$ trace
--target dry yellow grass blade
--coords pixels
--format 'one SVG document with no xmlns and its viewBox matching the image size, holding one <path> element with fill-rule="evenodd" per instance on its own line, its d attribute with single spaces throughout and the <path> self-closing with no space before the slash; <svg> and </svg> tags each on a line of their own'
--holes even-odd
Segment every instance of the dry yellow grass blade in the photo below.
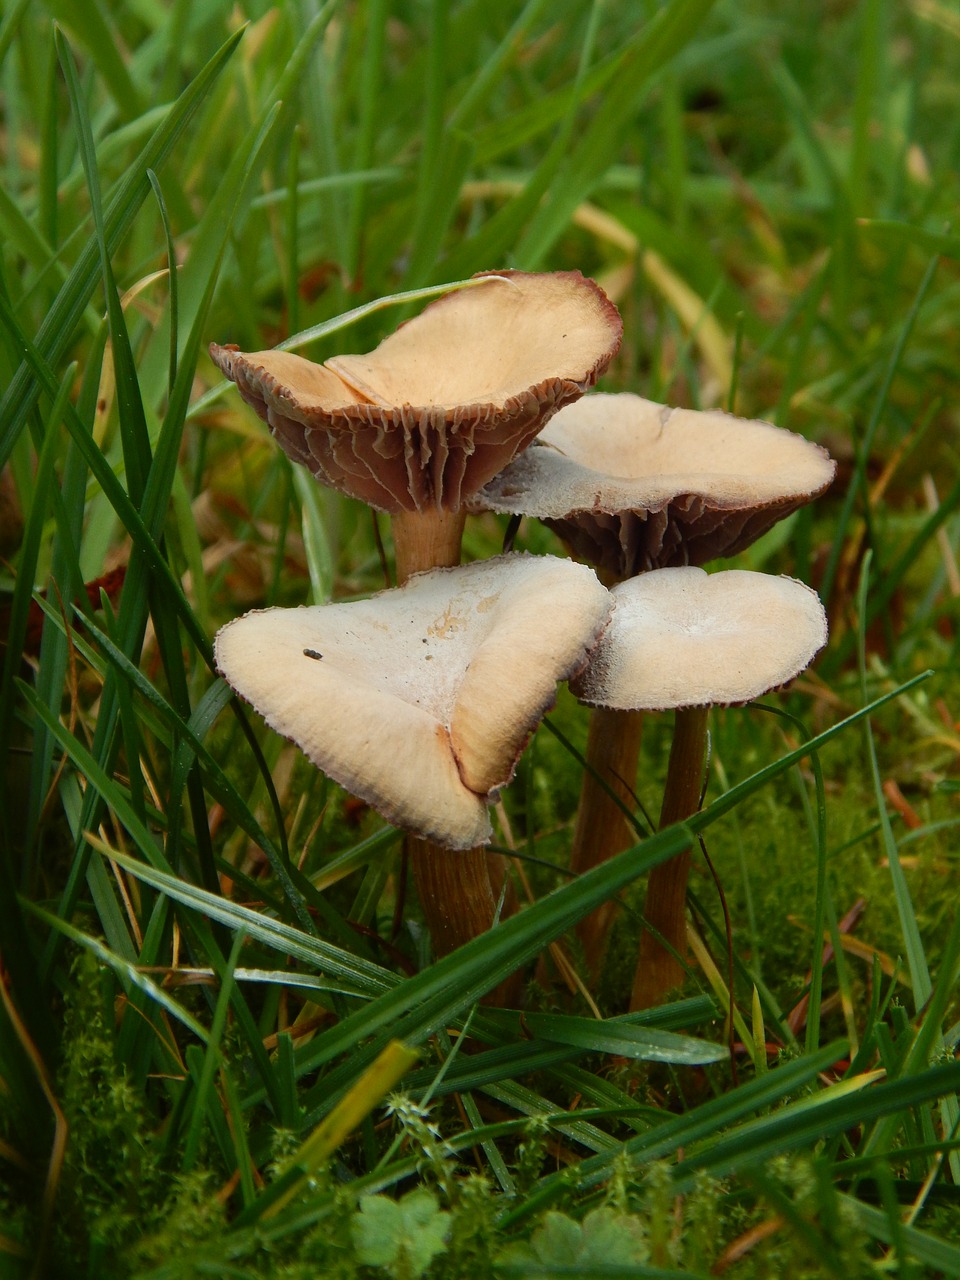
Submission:
<svg viewBox="0 0 960 1280">
<path fill-rule="evenodd" d="M 732 1004 L 729 989 L 700 935 L 687 923 L 687 942 L 715 994 L 727 1019 L 732 1009 L 734 1026 L 742 1044 L 749 1047 L 753 1045 L 753 1037 L 738 1009 Z"/>
<path fill-rule="evenodd" d="M 393 1088 L 400 1078 L 418 1059 L 418 1053 L 400 1041 L 391 1041 L 376 1059 L 301 1146 L 292 1163 L 302 1171 L 302 1177 L 295 1181 L 265 1212 L 264 1217 L 272 1217 L 294 1197 L 315 1169 L 339 1147 Z"/>
</svg>

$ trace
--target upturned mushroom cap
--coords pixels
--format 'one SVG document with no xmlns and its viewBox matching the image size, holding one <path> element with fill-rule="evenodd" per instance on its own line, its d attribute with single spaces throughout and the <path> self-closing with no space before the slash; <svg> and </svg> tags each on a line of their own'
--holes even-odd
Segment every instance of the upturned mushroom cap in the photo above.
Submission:
<svg viewBox="0 0 960 1280">
<path fill-rule="evenodd" d="M 740 419 L 724 413 L 671 408 L 625 393 L 590 395 L 558 412 L 532 447 L 514 461 L 469 502 L 470 508 L 539 517 L 555 529 L 579 557 L 622 579 L 652 568 L 684 564 L 696 565 L 741 551 L 779 520 L 826 490 L 836 469 L 825 450 L 802 437 L 762 421 Z"/>
<path fill-rule="evenodd" d="M 504 270 L 481 284 L 445 295 L 389 336 L 371 354 L 337 356 L 320 365 L 279 350 L 242 353 L 233 346 L 210 346 L 212 358 L 271 429 L 290 458 L 307 466 L 321 481 L 387 512 L 455 509 L 529 444 L 550 416 L 594 384 L 618 350 L 623 329 L 618 311 L 598 286 L 577 272 L 530 274 Z"/>
<path fill-rule="evenodd" d="M 797 580 L 735 569 L 712 574 L 694 566 L 652 571 L 616 585 L 611 591 L 614 603 L 610 621 L 581 674 L 570 682 L 574 693 L 585 703 L 625 710 L 660 710 L 693 706 L 742 704 L 790 681 L 811 662 L 827 640 L 827 622 L 820 600 L 813 590 Z"/>
<path fill-rule="evenodd" d="M 325 773 L 398 825 L 451 848 L 467 849 L 490 839 L 487 806 L 509 780 L 528 737 L 554 701 L 557 683 L 581 667 L 609 613 L 609 594 L 590 569 L 559 558 L 508 555 L 460 567 L 415 575 L 406 585 L 360 602 L 252 612 L 220 629 L 215 642 L 216 665 L 230 684 L 280 733 L 294 741 Z"/>
</svg>

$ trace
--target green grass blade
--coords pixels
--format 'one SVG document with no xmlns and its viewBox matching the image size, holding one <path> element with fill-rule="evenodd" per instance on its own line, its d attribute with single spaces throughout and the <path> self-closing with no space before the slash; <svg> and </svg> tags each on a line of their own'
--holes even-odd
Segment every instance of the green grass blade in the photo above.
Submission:
<svg viewBox="0 0 960 1280">
<path fill-rule="evenodd" d="M 527 1030 L 534 1035 L 561 1044 L 573 1046 L 594 1052 L 614 1054 L 643 1061 L 659 1061 L 679 1064 L 698 1065 L 725 1060 L 729 1056 L 725 1047 L 702 1040 L 665 1031 L 606 1020 L 600 1021 L 555 1014 L 531 1014 L 526 1017 Z"/>
<path fill-rule="evenodd" d="M 873 733 L 868 718 L 863 725 L 865 743 L 880 823 L 883 845 L 888 862 L 904 947 L 910 976 L 914 1007 L 918 1011 L 926 1005 L 932 991 L 932 984 L 916 916 L 908 885 L 901 865 L 897 843 L 894 837 L 882 785 Z M 867 609 L 871 562 L 869 551 L 863 565 L 858 595 L 859 636 L 858 642 L 861 695 L 866 701 L 867 691 L 866 641 Z"/>
<path fill-rule="evenodd" d="M 153 169 L 147 169 L 146 174 L 154 193 L 164 230 L 169 288 L 170 340 L 168 396 L 172 397 L 177 375 L 178 338 L 179 332 L 179 302 L 178 267 L 169 215 L 160 182 Z"/>
<path fill-rule="evenodd" d="M 115 972 L 126 988 L 138 988 L 153 1004 L 162 1009 L 182 1025 L 203 1044 L 209 1044 L 211 1037 L 203 1024 L 186 1009 L 179 1004 L 136 965 L 112 951 L 98 939 L 89 935 L 60 918 L 31 903 L 29 907 L 30 912 L 50 929 L 60 933 L 72 942 L 93 954 L 99 962 Z"/>
<path fill-rule="evenodd" d="M 169 155 L 234 51 L 242 35 L 241 30 L 228 38 L 169 111 L 121 182 L 104 210 L 104 224 L 108 248 L 112 252 L 129 228 L 150 189 L 146 169 L 158 170 Z M 43 359 L 55 364 L 59 361 L 70 343 L 77 322 L 93 293 L 98 276 L 99 249 L 96 240 L 90 240 L 82 251 L 37 334 L 34 346 Z M 29 413 L 41 392 L 30 361 L 24 361 L 15 373 L 0 402 L 0 467 L 6 462 Z"/>
<path fill-rule="evenodd" d="M 769 1116 L 748 1121 L 732 1132 L 706 1144 L 703 1150 L 682 1160 L 677 1166 L 676 1177 L 680 1186 L 689 1186 L 695 1171 L 708 1170 L 718 1176 L 726 1176 L 745 1168 L 756 1167 L 765 1160 L 842 1132 L 880 1117 L 897 1116 L 910 1108 L 935 1099 L 945 1092 L 955 1090 L 960 1082 L 960 1062 L 933 1068 L 909 1077 L 849 1092 L 850 1080 L 828 1088 L 813 1097 L 790 1103 Z"/>
<path fill-rule="evenodd" d="M 13 687 L 22 662 L 32 596 L 51 491 L 56 479 L 54 467 L 59 445 L 59 429 L 68 396 L 72 388 L 77 366 L 71 365 L 60 385 L 44 430 L 42 447 L 37 462 L 33 495 L 20 550 L 17 579 L 11 603 L 5 643 L 5 653 L 0 690 L 0 774 L 6 769 L 13 719 Z M 8 826 L 8 814 L 0 820 Z"/>
<path fill-rule="evenodd" d="M 874 121 L 873 108 L 879 80 L 882 49 L 881 45 L 883 0 L 865 0 L 860 7 L 860 34 L 853 118 L 853 127 L 848 176 L 848 185 L 851 203 L 861 212 L 867 208 L 869 199 L 867 179 L 869 173 L 871 153 L 874 143 L 871 132 Z"/>
<path fill-rule="evenodd" d="M 18 33 L 18 29 L 31 4 L 31 0 L 16 0 L 11 6 L 6 8 L 0 28 L 0 64 L 2 64 Z"/>
<path fill-rule="evenodd" d="M 451 131 L 470 128 L 483 107 L 500 82 L 509 63 L 515 60 L 523 46 L 524 38 L 547 4 L 547 0 L 528 0 L 523 8 L 491 56 L 487 57 L 477 71 L 467 90 L 449 116 L 446 127 Z"/>
<path fill-rule="evenodd" d="M 360 81 L 360 116 L 352 165 L 355 170 L 362 171 L 372 167 L 381 106 L 381 85 L 384 79 L 383 66 L 386 42 L 386 30 L 389 11 L 387 0 L 366 0 L 363 14 L 364 48 Z M 362 252 L 367 188 L 362 183 L 351 190 L 347 233 L 347 257 L 344 265 L 348 280 L 356 279 L 359 270 Z"/>
<path fill-rule="evenodd" d="M 131 344 L 111 264 L 101 201 L 100 182 L 90 123 L 84 103 L 74 59 L 61 31 L 56 28 L 55 39 L 59 60 L 67 84 L 82 161 L 87 181 L 99 253 L 114 362 L 120 432 L 129 494 L 135 505 L 140 506 L 151 459 L 149 436 Z"/>
<path fill-rule="evenodd" d="M 244 941 L 243 935 L 238 933 L 234 940 L 218 995 L 209 1035 L 205 1040 L 206 1048 L 199 1080 L 193 1096 L 193 1108 L 185 1138 L 181 1167 L 185 1173 L 192 1169 L 198 1157 L 206 1110 L 211 1106 L 210 1098 L 214 1075 L 221 1059 L 220 1046 L 226 1025 L 235 980 L 234 973 Z"/>
<path fill-rule="evenodd" d="M 517 261 L 527 269 L 537 269 L 568 223 L 576 206 L 590 195 L 595 184 L 608 167 L 619 137 L 653 76 L 670 62 L 694 36 L 713 5 L 714 0 L 673 0 L 659 10 L 644 29 L 642 38 L 634 45 L 609 90 L 605 93 L 594 117 L 553 180 L 549 193 L 531 221 L 517 248 Z"/>
<path fill-rule="evenodd" d="M 399 981 L 392 972 L 321 940 L 315 933 L 309 933 L 181 880 L 155 859 L 146 864 L 112 850 L 110 857 L 131 874 L 191 909 L 230 928 L 347 984 L 349 990 L 358 994 L 379 995 L 397 985 Z"/>
<path fill-rule="evenodd" d="M 960 1253 L 954 1241 L 941 1239 L 917 1228 L 900 1223 L 898 1227 L 898 1233 L 903 1242 L 907 1255 L 928 1268 L 928 1275 L 940 1274 L 953 1277 L 960 1277 Z M 874 1239 L 884 1244 L 893 1244 L 893 1234 L 887 1213 L 850 1195 L 842 1195 L 842 1202 L 855 1221 Z"/>
<path fill-rule="evenodd" d="M 691 1143 L 709 1139 L 724 1128 L 749 1118 L 806 1087 L 843 1052 L 843 1045 L 830 1045 L 818 1052 L 784 1064 L 722 1096 L 701 1104 L 684 1115 L 670 1117 L 646 1132 L 628 1140 L 613 1154 L 602 1154 L 581 1162 L 578 1172 L 578 1184 L 583 1191 L 597 1186 L 609 1177 L 621 1152 L 635 1161 L 647 1162 L 671 1156 Z M 541 1180 L 527 1199 L 504 1215 L 503 1223 L 512 1225 L 527 1218 L 550 1203 L 562 1190 L 563 1174 L 551 1174 Z"/>
<path fill-rule="evenodd" d="M 145 105 L 120 52 L 119 43 L 110 25 L 99 0 L 46 0 L 54 18 L 72 31 L 88 50 L 111 93 L 122 117 L 129 120 L 141 114 Z"/>
<path fill-rule="evenodd" d="M 937 259 L 932 259 L 914 297 L 912 304 L 894 345 L 867 425 L 857 450 L 855 470 L 844 500 L 830 554 L 820 587 L 820 595 L 829 604 L 858 494 L 867 502 L 866 470 L 879 424 L 886 408 L 894 378 L 901 364 L 907 344 L 913 331 L 937 269 Z"/>
</svg>

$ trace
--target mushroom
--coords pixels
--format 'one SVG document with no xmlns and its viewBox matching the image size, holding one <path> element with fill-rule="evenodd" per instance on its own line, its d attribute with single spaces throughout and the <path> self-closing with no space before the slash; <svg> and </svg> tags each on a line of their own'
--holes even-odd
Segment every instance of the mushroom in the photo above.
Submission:
<svg viewBox="0 0 960 1280">
<path fill-rule="evenodd" d="M 576 272 L 532 273 L 479 273 L 489 281 L 438 298 L 366 355 L 336 355 L 320 365 L 281 350 L 243 353 L 233 346 L 211 346 L 212 358 L 268 424 L 283 449 L 325 483 L 391 514 L 400 583 L 413 571 L 459 561 L 464 502 L 532 441 L 551 415 L 594 384 L 618 350 L 623 328 L 618 312 L 597 284 Z"/>
<path fill-rule="evenodd" d="M 619 581 L 653 568 L 705 562 L 742 551 L 779 520 L 824 492 L 834 478 L 835 464 L 822 447 L 784 429 L 759 420 L 744 420 L 719 411 L 701 412 L 657 404 L 630 393 L 589 395 L 558 413 L 540 435 L 535 445 L 517 458 L 471 500 L 471 508 L 535 516 L 554 528 L 575 554 Z"/>
<path fill-rule="evenodd" d="M 826 491 L 836 467 L 822 447 L 768 422 L 741 419 L 719 411 L 702 412 L 664 406 L 629 393 L 589 395 L 558 412 L 532 446 L 470 500 L 471 508 L 538 517 L 555 530 L 576 556 L 595 566 L 609 584 L 662 566 L 696 565 L 743 550 L 779 520 Z M 571 869 L 579 874 L 620 851 L 631 835 L 623 807 L 630 806 L 640 751 L 642 715 L 600 707 L 591 715 L 586 752 L 587 763 L 571 851 Z M 614 906 L 611 902 L 580 921 L 577 930 L 588 967 L 595 972 L 601 964 Z"/>
<path fill-rule="evenodd" d="M 423 892 L 422 901 L 437 952 L 444 953 L 491 926 L 496 905 L 483 856 L 465 863 L 447 850 L 474 850 L 492 837 L 487 808 L 512 776 L 522 748 L 555 697 L 557 683 L 581 667 L 609 613 L 609 594 L 589 568 L 560 558 L 513 554 L 467 565 L 418 574 L 402 586 L 358 602 L 251 612 L 220 629 L 215 642 L 216 663 L 224 678 L 279 732 L 294 741 L 319 768 L 394 823 L 444 851 L 446 884 L 458 885 L 464 870 L 473 880 L 465 903 L 462 883 L 456 900 Z"/>
<path fill-rule="evenodd" d="M 661 829 L 695 814 L 701 799 L 709 706 L 742 704 L 795 678 L 827 642 L 827 624 L 823 608 L 814 590 L 793 579 L 733 569 L 711 575 L 696 567 L 678 567 L 645 573 L 614 587 L 612 616 L 586 667 L 570 684 L 577 696 L 588 704 L 626 711 L 676 709 L 676 722 L 660 819 Z M 651 870 L 643 918 L 667 943 L 666 948 L 650 930 L 643 933 L 630 1008 L 639 1009 L 656 1002 L 682 980 L 683 970 L 676 958 L 686 954 L 685 902 L 690 850 Z"/>
</svg>

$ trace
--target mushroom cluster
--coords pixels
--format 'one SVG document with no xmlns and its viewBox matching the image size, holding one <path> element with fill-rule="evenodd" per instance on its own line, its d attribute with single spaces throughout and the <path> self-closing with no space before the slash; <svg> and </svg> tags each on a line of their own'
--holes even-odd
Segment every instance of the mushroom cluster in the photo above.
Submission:
<svg viewBox="0 0 960 1280">
<path fill-rule="evenodd" d="M 399 585 L 365 601 L 250 613 L 221 629 L 216 640 L 216 665 L 231 685 L 325 772 L 405 831 L 418 892 L 436 953 L 446 953 L 491 926 L 504 890 L 505 866 L 483 848 L 492 836 L 487 809 L 512 776 L 522 749 L 564 680 L 593 712 L 587 772 L 616 817 L 597 820 L 586 778 L 572 864 L 579 871 L 624 846 L 627 828 L 609 785 L 629 800 L 636 775 L 640 709 L 676 709 L 676 734 L 661 822 L 688 817 L 699 801 L 708 705 L 748 700 L 793 678 L 826 641 L 824 614 L 815 593 L 793 580 L 736 572 L 709 575 L 695 565 L 733 553 L 829 484 L 834 466 L 819 447 L 768 424 L 665 408 L 629 395 L 584 395 L 612 361 L 622 337 L 619 314 L 596 284 L 577 273 L 482 273 L 479 284 L 436 301 L 365 356 L 336 356 L 319 365 L 287 353 L 212 346 L 212 357 L 266 422 L 284 450 L 322 481 L 391 515 Z M 460 567 L 460 542 L 467 509 L 535 515 L 554 527 L 580 561 L 512 553 Z M 685 866 L 676 866 L 658 890 L 651 877 L 646 913 L 655 933 L 643 935 L 634 1004 L 660 999 L 677 978 L 647 941 L 662 935 L 667 954 L 684 951 Z M 734 677 L 720 678 L 723 652 L 730 654 Z"/>
<path fill-rule="evenodd" d="M 623 329 L 619 313 L 596 283 L 577 272 L 533 273 L 480 273 L 478 283 L 434 301 L 367 355 L 333 357 L 321 365 L 281 351 L 242 353 L 234 347 L 212 345 L 211 356 L 263 419 L 289 457 L 308 466 L 320 481 L 390 514 L 399 587 L 417 572 L 459 565 L 467 499 L 526 447 L 556 411 L 581 396 L 606 369 L 619 348 Z M 437 951 L 449 950 L 490 927 L 505 870 L 478 845 L 461 853 L 452 885 L 448 848 L 413 823 L 407 847 L 425 918 Z M 394 761 L 425 785 L 421 769 L 403 750 Z M 242 696 L 249 696 L 244 682 L 223 672 Z"/>
<path fill-rule="evenodd" d="M 772 424 L 722 413 L 670 408 L 629 393 L 590 396 L 558 413 L 532 446 L 471 499 L 471 509 L 537 517 L 552 527 L 578 557 L 594 565 L 608 583 L 625 583 L 636 575 L 678 566 L 696 566 L 741 552 L 778 521 L 826 491 L 836 466 L 820 446 Z M 636 698 L 612 703 L 596 696 L 588 734 L 587 762 L 571 852 L 571 869 L 579 874 L 623 849 L 634 838 L 624 810 L 630 803 L 640 755 L 643 696 L 638 689 Z M 669 940 L 666 951 L 646 933 L 642 947 L 657 950 L 657 967 L 677 981 L 680 971 L 668 948 L 684 953 L 685 860 L 660 869 L 652 878 L 644 916 Z M 658 677 L 684 691 L 680 702 L 654 701 L 648 709 L 700 707 L 707 701 L 732 702 L 748 698 L 703 699 L 696 680 L 697 668 L 685 646 L 658 653 Z M 588 968 L 595 973 L 602 964 L 614 905 L 610 902 L 582 920 L 577 930 Z M 718 618 L 701 630 L 701 663 L 717 663 L 726 626 L 736 627 L 734 600 L 728 625 Z M 687 741 L 694 720 L 699 724 L 698 744 L 681 758 L 704 758 L 706 718 L 678 712 L 677 733 Z M 677 767 L 669 775 L 662 826 L 690 815 L 691 806 L 676 803 Z M 681 903 L 663 930 L 663 880 L 676 877 L 669 894 Z M 748 694 L 749 699 L 791 679 L 811 661 L 820 643 L 787 675 Z M 641 970 L 651 966 L 641 961 L 633 998 L 643 1004 Z"/>
</svg>

